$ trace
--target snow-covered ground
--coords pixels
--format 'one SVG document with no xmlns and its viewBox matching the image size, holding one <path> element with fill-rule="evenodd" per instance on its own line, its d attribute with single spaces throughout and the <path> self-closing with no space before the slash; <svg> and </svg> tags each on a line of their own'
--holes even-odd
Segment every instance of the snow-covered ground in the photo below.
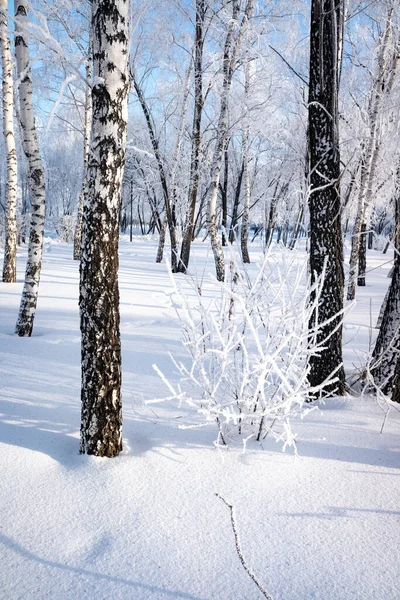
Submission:
<svg viewBox="0 0 400 600">
<path fill-rule="evenodd" d="M 165 265 L 155 265 L 156 242 L 136 238 L 132 244 L 122 242 L 120 277 L 123 356 L 124 452 L 113 460 L 78 455 L 80 408 L 80 340 L 78 310 L 78 264 L 72 260 L 72 247 L 48 240 L 33 338 L 20 340 L 13 333 L 22 284 L 25 254 L 18 256 L 18 284 L 0 284 L 0 598 L 39 600 L 124 599 L 255 600 L 263 597 L 239 561 L 228 508 L 216 494 L 234 506 L 241 548 L 249 566 L 274 600 L 398 600 L 400 592 L 399 413 L 393 408 L 381 434 L 384 413 L 373 399 L 352 397 L 329 400 L 322 411 L 313 412 L 294 426 L 298 434 L 298 458 L 268 438 L 260 445 L 252 444 L 244 454 L 239 447 L 224 451 L 214 450 L 215 429 L 182 430 L 179 425 L 193 419 L 189 409 L 172 404 L 148 405 L 144 401 L 167 394 L 152 366 L 154 362 L 173 380 L 176 376 L 168 352 L 181 359 L 186 357 L 180 341 L 180 326 L 169 298 L 171 286 Z M 368 286 L 358 290 L 357 304 L 346 317 L 344 354 L 348 371 L 362 366 L 380 305 L 388 284 L 389 256 L 370 252 Z M 199 272 L 213 271 L 212 258 L 203 271 L 208 245 L 195 244 L 194 258 Z"/>
</svg>

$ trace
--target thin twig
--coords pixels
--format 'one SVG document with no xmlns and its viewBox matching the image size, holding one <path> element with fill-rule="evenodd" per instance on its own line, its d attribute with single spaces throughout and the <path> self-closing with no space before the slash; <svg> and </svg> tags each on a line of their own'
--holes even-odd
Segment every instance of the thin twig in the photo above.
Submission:
<svg viewBox="0 0 400 600">
<path fill-rule="evenodd" d="M 268 593 L 258 581 L 255 575 L 247 564 L 240 546 L 240 541 L 238 532 L 236 522 L 234 507 L 227 502 L 219 493 L 214 494 L 222 500 L 229 509 L 230 510 L 231 522 L 235 540 L 236 550 L 242 565 L 245 570 L 249 576 L 253 581 L 263 595 L 267 600 L 273 600 L 272 596 Z"/>
</svg>

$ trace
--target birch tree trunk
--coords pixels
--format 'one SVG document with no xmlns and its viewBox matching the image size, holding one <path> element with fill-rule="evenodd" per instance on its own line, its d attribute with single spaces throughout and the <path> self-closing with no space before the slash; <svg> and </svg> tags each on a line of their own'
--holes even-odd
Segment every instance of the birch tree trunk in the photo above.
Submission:
<svg viewBox="0 0 400 600">
<path fill-rule="evenodd" d="M 31 222 L 28 255 L 25 274 L 25 280 L 16 327 L 16 333 L 20 336 L 31 336 L 32 332 L 37 303 L 42 261 L 45 211 L 45 177 L 36 130 L 33 106 L 33 95 L 27 34 L 25 24 L 28 12 L 28 0 L 15 0 L 15 49 L 19 87 L 20 118 L 22 145 L 28 164 L 28 174 L 31 202 Z"/>
<path fill-rule="evenodd" d="M 88 53 L 88 57 L 86 67 L 86 78 L 87 82 L 85 102 L 84 144 L 83 153 L 83 171 L 82 186 L 79 201 L 77 220 L 74 238 L 74 250 L 73 254 L 74 260 L 80 260 L 81 250 L 82 232 L 83 210 L 85 198 L 87 182 L 88 159 L 89 155 L 90 133 L 92 114 L 92 107 L 91 84 L 93 68 L 92 55 L 92 34 L 90 34 Z"/>
<path fill-rule="evenodd" d="M 233 40 L 233 33 L 239 15 L 240 5 L 237 0 L 232 0 L 232 18 L 229 24 L 224 47 L 223 70 L 223 84 L 221 96 L 220 112 L 217 131 L 217 139 L 213 158 L 209 201 L 208 204 L 208 226 L 215 263 L 217 280 L 224 281 L 225 275 L 225 264 L 221 241 L 219 237 L 216 217 L 217 201 L 222 159 L 227 140 L 228 124 L 228 104 L 232 78 L 232 66 L 231 56 Z"/>
<path fill-rule="evenodd" d="M 3 129 L 5 142 L 7 166 L 5 229 L 5 242 L 3 272 L 3 283 L 14 283 L 16 278 L 17 221 L 16 217 L 17 201 L 17 158 L 14 131 L 13 109 L 14 105 L 13 74 L 12 61 L 8 28 L 7 8 L 8 4 L 7 0 L 0 0 L 0 41 L 3 76 L 2 80 L 3 120 Z"/>
<path fill-rule="evenodd" d="M 80 314 L 82 341 L 82 403 L 80 453 L 111 457 L 118 455 L 122 448 L 121 354 L 118 275 L 118 252 L 121 193 L 125 156 L 127 127 L 129 79 L 128 62 L 130 6 L 128 0 L 92 0 L 93 59 L 94 81 L 92 91 L 93 109 L 88 171 L 87 196 L 84 203 L 80 279 Z"/>
<path fill-rule="evenodd" d="M 311 11 L 310 54 L 310 74 L 308 116 L 309 148 L 309 182 L 310 238 L 310 268 L 312 285 L 325 273 L 317 309 L 312 316 L 310 323 L 310 333 L 314 341 L 321 345 L 319 353 L 310 357 L 310 367 L 309 380 L 312 386 L 323 385 L 334 373 L 338 381 L 324 385 L 324 392 L 329 393 L 343 394 L 345 390 L 345 378 L 342 355 L 342 318 L 344 283 L 342 234 L 341 227 L 339 130 L 338 125 L 338 31 L 341 22 L 342 5 L 335 6 L 334 0 L 312 0 Z"/>
</svg>

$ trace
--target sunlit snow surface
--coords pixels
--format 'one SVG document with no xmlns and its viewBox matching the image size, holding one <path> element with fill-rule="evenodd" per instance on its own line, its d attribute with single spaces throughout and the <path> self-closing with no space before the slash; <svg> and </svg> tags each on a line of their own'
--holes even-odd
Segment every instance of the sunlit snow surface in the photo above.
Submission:
<svg viewBox="0 0 400 600">
<path fill-rule="evenodd" d="M 190 409 L 173 404 L 146 405 L 144 401 L 169 394 L 152 367 L 153 362 L 175 383 L 177 377 L 168 353 L 183 361 L 186 355 L 180 343 L 180 327 L 169 297 L 171 286 L 165 265 L 155 265 L 156 241 L 138 238 L 131 244 L 123 240 L 120 255 L 121 315 L 123 354 L 124 452 L 115 460 L 79 456 L 80 384 L 80 341 L 78 307 L 78 264 L 72 260 L 72 248 L 48 239 L 33 338 L 20 340 L 13 333 L 22 286 L 25 252 L 19 252 L 17 284 L 0 284 L 0 598 L 7 600 L 125 599 L 255 600 L 263 597 L 242 567 L 236 552 L 229 511 L 215 493 L 221 494 L 235 509 L 242 550 L 255 575 L 275 600 L 395 600 L 399 599 L 400 479 L 399 427 L 400 413 L 393 409 L 380 435 L 384 414 L 373 399 L 350 398 L 329 400 L 324 407 L 293 427 L 298 433 L 299 459 L 268 438 L 260 445 L 252 442 L 244 455 L 239 445 L 227 451 L 214 450 L 215 429 L 183 430 L 180 425 L 196 421 Z M 368 262 L 368 286 L 357 291 L 358 305 L 347 315 L 345 357 L 348 371 L 361 366 L 370 338 L 369 322 L 374 325 L 388 282 L 389 256 L 370 251 Z M 195 244 L 192 268 L 204 279 L 206 293 L 213 294 L 208 273 L 214 272 L 211 253 L 206 264 L 208 244 Z M 253 259 L 260 251 L 252 244 Z"/>
</svg>

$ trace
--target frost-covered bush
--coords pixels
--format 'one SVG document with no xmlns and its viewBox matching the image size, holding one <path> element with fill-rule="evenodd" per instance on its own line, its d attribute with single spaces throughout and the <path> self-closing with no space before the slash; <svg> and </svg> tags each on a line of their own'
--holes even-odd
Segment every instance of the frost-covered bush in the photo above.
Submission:
<svg viewBox="0 0 400 600">
<path fill-rule="evenodd" d="M 315 298 L 311 300 L 310 289 L 307 283 L 307 265 L 305 256 L 280 249 L 278 253 L 268 252 L 253 278 L 232 259 L 230 266 L 229 280 L 224 284 L 213 283 L 218 292 L 208 299 L 200 286 L 193 282 L 195 300 L 179 288 L 173 279 L 175 290 L 173 298 L 182 326 L 184 345 L 191 359 L 189 364 L 173 359 L 180 375 L 180 385 L 175 389 L 162 373 L 155 367 L 171 391 L 172 396 L 194 407 L 207 423 L 218 423 L 218 443 L 227 444 L 230 438 L 241 435 L 245 441 L 252 438 L 259 440 L 269 433 L 287 445 L 294 445 L 295 440 L 290 425 L 291 416 L 300 415 L 311 406 L 305 404 L 310 397 L 318 393 L 320 388 L 311 389 L 307 380 L 309 355 L 320 351 L 312 341 L 308 327 L 310 317 L 319 296 L 319 286 L 315 288 Z"/>
</svg>

